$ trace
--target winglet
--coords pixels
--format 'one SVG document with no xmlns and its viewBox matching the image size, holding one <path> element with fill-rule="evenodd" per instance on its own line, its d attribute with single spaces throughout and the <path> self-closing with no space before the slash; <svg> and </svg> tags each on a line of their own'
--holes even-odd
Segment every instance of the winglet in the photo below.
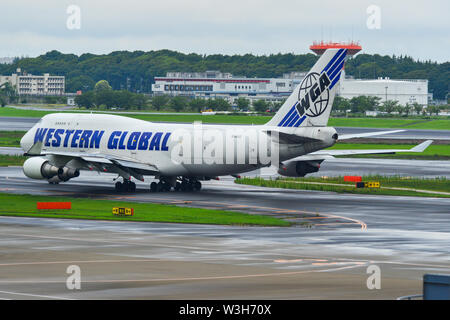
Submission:
<svg viewBox="0 0 450 320">
<path fill-rule="evenodd" d="M 409 152 L 422 152 L 426 149 L 432 144 L 433 140 L 427 140 L 409 150 Z"/>
</svg>

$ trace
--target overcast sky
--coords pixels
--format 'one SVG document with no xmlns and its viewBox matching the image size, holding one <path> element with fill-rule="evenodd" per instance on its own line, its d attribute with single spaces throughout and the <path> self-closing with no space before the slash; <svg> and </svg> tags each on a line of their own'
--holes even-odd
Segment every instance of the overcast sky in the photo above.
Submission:
<svg viewBox="0 0 450 320">
<path fill-rule="evenodd" d="M 316 40 L 348 41 L 353 39 L 359 41 L 365 53 L 408 55 L 416 59 L 444 62 L 449 61 L 450 43 L 450 0 L 444 0 L 400 0 L 350 0 L 346 1 L 326 0 L 301 1 L 289 0 L 138 0 L 43 0 L 39 1 L 15 0 L 2 0 L 0 4 L 0 57 L 23 56 L 36 56 L 51 50 L 58 50 L 65 53 L 107 53 L 118 50 L 149 50 L 169 49 L 188 53 L 193 52 L 203 54 L 236 54 L 305 53 L 309 51 L 309 45 Z M 81 13 L 81 29 L 67 29 L 67 19 L 74 23 L 73 16 L 66 11 L 70 5 L 79 6 Z M 372 4 L 380 9 L 379 20 L 375 11 L 366 12 Z"/>
</svg>

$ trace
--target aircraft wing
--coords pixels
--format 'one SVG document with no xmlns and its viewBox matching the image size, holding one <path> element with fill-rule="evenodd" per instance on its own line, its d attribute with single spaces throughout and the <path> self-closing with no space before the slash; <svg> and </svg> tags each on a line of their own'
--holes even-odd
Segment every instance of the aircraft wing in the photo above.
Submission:
<svg viewBox="0 0 450 320">
<path fill-rule="evenodd" d="M 347 134 L 339 135 L 339 140 L 345 140 L 355 138 L 361 138 L 375 136 L 395 133 L 407 131 L 405 130 L 391 130 L 389 131 L 383 131 L 373 132 L 363 133 Z"/>
<path fill-rule="evenodd" d="M 67 166 L 76 169 L 80 169 L 95 170 L 101 172 L 105 172 L 116 173 L 128 178 L 132 176 L 137 179 L 142 181 L 144 180 L 143 175 L 155 175 L 159 173 L 158 169 L 155 165 L 138 162 L 134 159 L 125 158 L 114 156 L 105 155 L 100 153 L 95 153 L 91 154 L 87 153 L 65 152 L 51 151 L 41 151 L 41 155 L 49 155 L 56 157 L 64 158 L 67 162 Z"/>
<path fill-rule="evenodd" d="M 144 180 L 143 175 L 157 175 L 159 172 L 158 168 L 152 164 L 139 162 L 134 159 L 125 157 L 113 156 L 100 153 L 71 152 L 67 151 L 48 151 L 42 148 L 42 141 L 37 141 L 31 148 L 24 153 L 24 155 L 38 156 L 36 155 L 52 156 L 61 159 L 66 165 L 68 167 L 75 169 L 95 170 L 99 172 L 105 172 L 116 173 L 128 179 L 132 176 L 137 179 L 142 181 Z"/>
<path fill-rule="evenodd" d="M 333 159 L 335 156 L 352 155 L 377 154 L 393 154 L 401 152 L 415 152 L 419 153 L 424 151 L 428 146 L 432 144 L 433 140 L 427 140 L 416 146 L 410 149 L 377 149 L 343 150 L 334 149 L 330 150 L 324 150 L 313 152 L 312 153 L 291 159 L 289 161 L 298 161 L 319 160 Z"/>
</svg>

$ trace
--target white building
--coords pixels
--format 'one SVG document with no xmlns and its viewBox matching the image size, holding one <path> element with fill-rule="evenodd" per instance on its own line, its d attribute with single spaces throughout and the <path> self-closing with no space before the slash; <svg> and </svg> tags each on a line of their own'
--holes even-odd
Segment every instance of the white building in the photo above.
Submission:
<svg viewBox="0 0 450 320">
<path fill-rule="evenodd" d="M 204 73 L 188 73 L 168 72 L 165 77 L 155 77 L 155 82 L 152 86 L 152 90 L 154 94 L 159 95 L 165 94 L 174 96 L 179 95 L 207 98 L 223 98 L 232 103 L 239 97 L 244 97 L 250 100 L 283 101 L 292 91 L 298 82 L 286 75 L 286 78 L 257 78 L 235 77 L 228 73 L 223 73 L 216 71 L 208 71 Z"/>
<path fill-rule="evenodd" d="M 41 76 L 39 76 L 28 74 L 22 74 L 20 69 L 17 69 L 17 73 L 15 73 L 10 76 L 0 76 L 0 85 L 6 82 L 8 82 L 16 88 L 16 92 L 20 95 L 63 95 L 65 88 L 65 76 L 51 76 L 47 73 Z"/>
<path fill-rule="evenodd" d="M 428 80 L 392 80 L 388 78 L 379 78 L 375 80 L 370 80 L 352 79 L 346 78 L 341 81 L 337 94 L 344 98 L 349 99 L 362 95 L 379 97 L 381 102 L 388 100 L 398 101 L 402 105 L 417 103 L 424 106 L 428 105 L 429 96 L 428 91 Z"/>
<path fill-rule="evenodd" d="M 262 99 L 268 101 L 282 101 L 289 96 L 292 91 L 303 79 L 306 74 L 305 72 L 293 72 L 286 74 L 281 78 L 257 78 L 235 77 L 228 73 L 221 73 L 217 71 L 208 71 L 204 73 L 190 73 L 170 72 L 164 77 L 155 77 L 155 82 L 152 86 L 153 93 L 157 95 L 165 94 L 174 96 L 179 95 L 207 98 L 224 98 L 233 104 L 238 97 L 245 97 L 252 101 Z M 416 102 L 424 106 L 428 105 L 428 80 L 392 80 L 388 78 L 381 78 L 374 80 L 366 80 L 347 78 L 342 78 L 337 94 L 348 99 L 363 95 L 380 97 L 382 102 L 386 100 L 396 100 L 403 105 L 407 103 L 411 104 Z"/>
</svg>

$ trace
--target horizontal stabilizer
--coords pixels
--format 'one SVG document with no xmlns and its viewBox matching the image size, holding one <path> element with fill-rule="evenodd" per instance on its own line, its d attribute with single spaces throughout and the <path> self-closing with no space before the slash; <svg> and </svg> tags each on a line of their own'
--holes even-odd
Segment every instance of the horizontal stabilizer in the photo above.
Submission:
<svg viewBox="0 0 450 320">
<path fill-rule="evenodd" d="M 410 152 L 419 153 L 425 151 L 428 146 L 432 144 L 433 140 L 427 140 L 416 146 L 410 149 L 362 149 L 338 150 L 340 149 L 323 150 L 315 152 L 302 156 L 291 159 L 289 161 L 317 160 L 324 159 L 322 160 L 330 159 L 330 157 L 338 156 L 353 155 L 358 155 L 381 154 L 392 154 L 404 152 Z"/>
<path fill-rule="evenodd" d="M 389 131 L 383 131 L 373 132 L 363 133 L 349 134 L 339 135 L 339 140 L 346 140 L 356 138 L 361 138 L 375 136 L 388 134 L 392 134 L 407 131 L 405 130 L 391 130 Z"/>
</svg>

